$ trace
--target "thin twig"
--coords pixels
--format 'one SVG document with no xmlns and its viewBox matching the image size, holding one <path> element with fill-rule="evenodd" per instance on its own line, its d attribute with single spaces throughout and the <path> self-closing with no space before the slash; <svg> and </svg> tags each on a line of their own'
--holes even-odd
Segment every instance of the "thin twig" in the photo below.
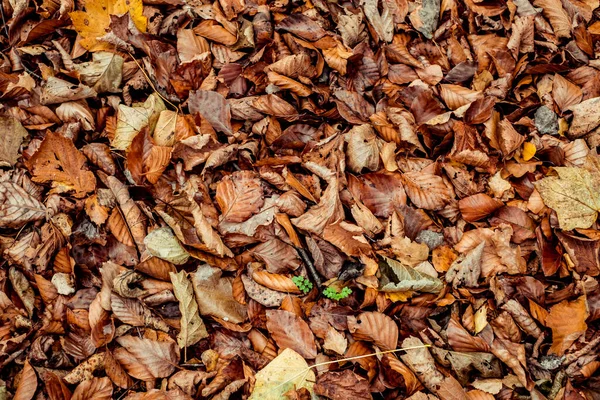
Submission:
<svg viewBox="0 0 600 400">
<path fill-rule="evenodd" d="M 294 246 L 296 250 L 305 264 L 310 275 L 317 287 L 320 287 L 322 284 L 321 280 L 308 252 L 303 248 Z"/>
</svg>

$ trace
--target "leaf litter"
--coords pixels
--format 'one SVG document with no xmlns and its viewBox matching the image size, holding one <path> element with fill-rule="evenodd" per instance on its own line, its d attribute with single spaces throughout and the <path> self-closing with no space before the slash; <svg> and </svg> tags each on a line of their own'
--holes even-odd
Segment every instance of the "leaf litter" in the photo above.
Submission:
<svg viewBox="0 0 600 400">
<path fill-rule="evenodd" d="M 0 81 L 0 399 L 317 399 L 483 399 L 500 398 L 595 399 L 599 397 L 600 241 L 600 159 L 597 152 L 600 122 L 599 3 L 549 0 L 379 1 L 326 2 L 221 0 L 214 2 L 169 0 L 15 1 L 2 2 Z"/>
</svg>

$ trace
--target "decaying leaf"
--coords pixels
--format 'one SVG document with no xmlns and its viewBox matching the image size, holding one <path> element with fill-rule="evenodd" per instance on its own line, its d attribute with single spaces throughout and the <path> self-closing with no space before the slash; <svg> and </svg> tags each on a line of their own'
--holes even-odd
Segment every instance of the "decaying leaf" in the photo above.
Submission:
<svg viewBox="0 0 600 400">
<path fill-rule="evenodd" d="M 382 275 L 380 282 L 382 291 L 389 292 L 401 292 L 414 291 L 434 293 L 438 293 L 443 289 L 443 284 L 439 279 L 421 272 L 414 268 L 403 264 L 390 258 L 384 257 L 379 264 Z"/>
<path fill-rule="evenodd" d="M 597 218 L 597 214 L 600 209 L 600 199 L 598 196 L 600 185 L 596 177 L 586 170 L 582 168 L 570 167 L 558 167 L 554 169 L 558 175 L 557 177 L 547 177 L 535 183 L 536 188 L 542 197 L 545 204 L 556 211 L 561 228 L 567 230 L 571 230 L 577 228 L 588 228 L 594 223 Z"/>
<path fill-rule="evenodd" d="M 302 356 L 290 348 L 286 348 L 264 368 L 255 375 L 256 381 L 250 400 L 279 400 L 286 393 L 290 390 L 297 390 L 305 387 L 309 392 L 312 392 L 315 380 L 315 375 Z"/>
<path fill-rule="evenodd" d="M 59 193 L 72 192 L 75 197 L 81 198 L 96 188 L 96 179 L 93 173 L 85 167 L 86 157 L 76 148 L 72 141 L 59 134 L 48 132 L 37 152 L 26 162 L 33 176 L 32 181 L 42 183 L 51 183 L 54 192 Z"/>
<path fill-rule="evenodd" d="M 176 274 L 172 272 L 170 273 L 171 281 L 173 284 L 173 291 L 179 302 L 179 307 L 181 315 L 181 330 L 177 338 L 178 342 L 180 348 L 188 347 L 196 343 L 202 339 L 208 337 L 205 325 L 199 315 L 198 305 L 194 296 L 194 292 L 192 284 L 183 270 Z"/>
<path fill-rule="evenodd" d="M 28 136 L 28 132 L 23 127 L 19 121 L 12 117 L 0 116 L 0 134 L 3 140 L 0 144 L 0 166 L 5 167 L 9 167 L 14 166 L 19 156 L 19 149 L 24 139 Z"/>
<path fill-rule="evenodd" d="M 310 359 L 314 359 L 317 354 L 314 337 L 307 323 L 297 316 L 287 311 L 279 310 L 269 310 L 266 315 L 267 317 L 267 328 L 280 348 L 284 349 L 288 348 L 293 350 L 305 358 Z"/>
<path fill-rule="evenodd" d="M 179 354 L 176 343 L 172 339 L 163 337 L 160 339 L 141 338 L 128 335 L 116 338 L 118 343 L 134 356 L 139 362 L 146 367 L 153 377 L 158 378 L 170 376 L 176 368 L 179 361 Z"/>
</svg>

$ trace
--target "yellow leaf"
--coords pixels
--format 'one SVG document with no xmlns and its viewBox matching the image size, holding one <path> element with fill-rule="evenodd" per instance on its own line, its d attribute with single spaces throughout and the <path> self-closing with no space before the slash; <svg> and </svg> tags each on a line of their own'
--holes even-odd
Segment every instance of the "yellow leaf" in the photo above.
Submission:
<svg viewBox="0 0 600 400">
<path fill-rule="evenodd" d="M 523 146 L 523 150 L 522 155 L 524 161 L 529 161 L 536 153 L 536 147 L 533 143 L 527 142 L 525 142 Z"/>
<path fill-rule="evenodd" d="M 290 348 L 286 348 L 264 368 L 255 375 L 256 380 L 253 392 L 248 400 L 278 400 L 285 397 L 284 393 L 293 389 L 297 390 L 301 388 L 305 388 L 312 393 L 314 384 L 316 378 L 314 372 L 310 369 L 302 356 Z"/>
<path fill-rule="evenodd" d="M 400 292 L 386 292 L 385 295 L 386 298 L 393 302 L 405 302 L 409 300 L 416 293 L 413 291 L 402 291 Z"/>
<path fill-rule="evenodd" d="M 534 183 L 535 186 L 542 198 L 545 205 L 555 210 L 557 214 L 560 227 L 564 230 L 571 230 L 577 228 L 587 229 L 596 221 L 600 207 L 600 181 L 597 176 L 582 168 L 568 167 L 557 167 L 553 169 L 558 173 L 558 175 L 544 178 Z"/>
<path fill-rule="evenodd" d="M 98 42 L 98 38 L 103 37 L 106 33 L 111 21 L 110 15 L 121 15 L 129 13 L 132 21 L 140 32 L 145 32 L 147 27 L 147 19 L 143 14 L 143 5 L 142 0 L 95 0 L 85 2 L 85 11 L 76 11 L 69 14 L 73 23 L 75 30 L 79 33 L 82 38 L 80 44 L 89 51 L 96 51 L 109 49 L 113 46 L 105 42 Z"/>
</svg>

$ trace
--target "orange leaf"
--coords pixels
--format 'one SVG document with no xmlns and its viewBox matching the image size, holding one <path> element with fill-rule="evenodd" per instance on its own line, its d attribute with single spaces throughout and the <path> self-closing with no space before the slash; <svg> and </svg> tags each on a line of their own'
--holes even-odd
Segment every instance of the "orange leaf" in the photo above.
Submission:
<svg viewBox="0 0 600 400">
<path fill-rule="evenodd" d="M 25 162 L 33 176 L 32 181 L 42 183 L 51 183 L 53 188 L 50 192 L 59 193 L 74 192 L 75 197 L 81 198 L 96 188 L 96 179 L 93 173 L 89 171 L 85 165 L 86 158 L 75 146 L 72 141 L 57 133 L 48 132 L 39 149 L 30 159 Z"/>
<path fill-rule="evenodd" d="M 317 355 L 316 345 L 314 336 L 308 324 L 299 317 L 294 314 L 287 311 L 279 310 L 266 310 L 266 316 L 267 320 L 266 325 L 274 340 L 281 349 L 289 348 L 295 351 L 307 359 L 314 359 Z"/>
<path fill-rule="evenodd" d="M 113 389 L 112 384 L 109 378 L 105 377 L 101 378 L 94 378 L 81 382 L 74 391 L 71 400 L 110 400 L 112 397 Z"/>
<path fill-rule="evenodd" d="M 379 312 L 364 312 L 357 317 L 351 316 L 347 316 L 348 324 L 348 328 L 353 337 L 357 340 L 364 340 L 373 342 L 383 350 L 391 350 L 397 348 L 398 338 L 398 325 L 388 316 Z"/>
<path fill-rule="evenodd" d="M 13 400 L 31 400 L 34 396 L 37 389 L 38 379 L 35 371 L 28 360 L 26 360 L 22 371 L 20 377 L 19 383 L 16 390 Z"/>
<path fill-rule="evenodd" d="M 587 329 L 587 325 L 585 321 L 588 315 L 586 297 L 582 296 L 573 301 L 564 300 L 550 308 L 546 321 L 546 326 L 552 329 L 553 340 L 550 352 L 559 356 L 563 355 L 579 337 L 585 333 Z"/>
</svg>

